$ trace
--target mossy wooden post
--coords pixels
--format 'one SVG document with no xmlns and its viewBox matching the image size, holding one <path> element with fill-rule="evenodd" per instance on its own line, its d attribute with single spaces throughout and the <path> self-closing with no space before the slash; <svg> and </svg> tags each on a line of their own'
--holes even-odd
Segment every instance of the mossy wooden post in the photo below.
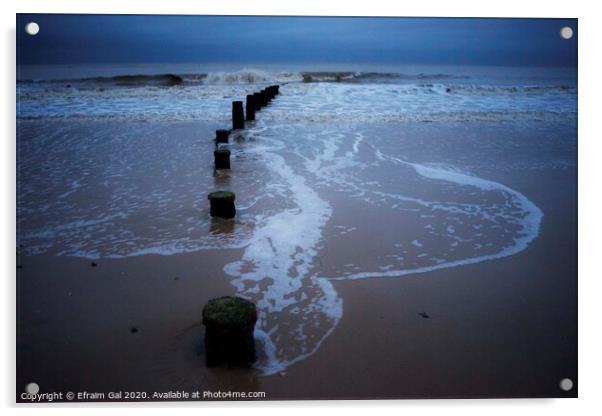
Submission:
<svg viewBox="0 0 602 416">
<path fill-rule="evenodd" d="M 234 217 L 236 213 L 235 204 L 235 195 L 233 192 L 225 191 L 216 191 L 218 192 L 213 192 L 208 195 L 208 198 L 210 202 L 210 215 L 214 217 L 218 217 L 228 219 Z"/>
<path fill-rule="evenodd" d="M 221 129 L 220 130 L 216 130 L 216 143 L 228 143 L 229 131 L 230 130 Z"/>
<path fill-rule="evenodd" d="M 230 151 L 227 149 L 216 149 L 214 152 L 214 164 L 216 169 L 230 169 Z"/>
<path fill-rule="evenodd" d="M 247 95 L 246 98 L 246 120 L 249 121 L 254 121 L 255 119 L 255 104 L 254 95 Z"/>
<path fill-rule="evenodd" d="M 244 116 L 243 101 L 232 101 L 232 121 L 234 130 L 239 129 L 243 129 L 245 125 Z"/>
<path fill-rule="evenodd" d="M 251 302 L 239 297 L 226 296 L 210 300 L 204 308 L 202 313 L 203 317 L 202 322 L 206 327 L 205 336 L 206 366 L 211 367 L 222 364 L 235 365 L 247 365 L 255 361 L 256 357 L 255 350 L 255 344 L 253 334 L 257 316 L 255 305 Z"/>
</svg>

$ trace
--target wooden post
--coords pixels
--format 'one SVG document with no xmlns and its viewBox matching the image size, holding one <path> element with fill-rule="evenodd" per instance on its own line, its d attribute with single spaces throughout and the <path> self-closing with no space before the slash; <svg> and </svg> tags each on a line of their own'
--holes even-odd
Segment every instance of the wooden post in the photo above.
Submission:
<svg viewBox="0 0 602 416">
<path fill-rule="evenodd" d="M 246 98 L 246 120 L 249 121 L 254 121 L 255 119 L 255 102 L 254 95 L 247 95 Z"/>
<path fill-rule="evenodd" d="M 228 139 L 230 131 L 229 130 L 221 129 L 220 130 L 216 130 L 216 144 L 219 143 L 228 143 Z"/>
<path fill-rule="evenodd" d="M 243 129 L 245 124 L 244 117 L 243 101 L 232 101 L 232 121 L 234 130 L 239 129 Z"/>
<path fill-rule="evenodd" d="M 230 151 L 227 149 L 218 149 L 214 151 L 214 164 L 216 169 L 230 169 Z"/>
<path fill-rule="evenodd" d="M 254 97 L 255 109 L 256 112 L 261 110 L 262 106 L 262 98 L 260 93 L 254 93 L 253 96 Z"/>
<path fill-rule="evenodd" d="M 269 103 L 269 99 L 267 89 L 262 89 L 260 93 L 261 93 L 262 101 L 262 106 L 265 107 Z"/>
<path fill-rule="evenodd" d="M 211 367 L 224 363 L 230 365 L 248 365 L 256 360 L 254 336 L 253 336 L 255 324 L 257 320 L 257 313 L 255 305 L 251 302 L 239 297 L 226 296 L 210 300 L 203 309 L 202 316 L 202 323 L 206 326 L 205 337 L 206 366 Z"/>
<path fill-rule="evenodd" d="M 210 215 L 214 217 L 218 217 L 227 219 L 235 217 L 236 211 L 234 202 L 235 200 L 235 195 L 233 192 L 225 191 L 216 191 L 218 192 L 213 192 L 208 195 L 208 198 L 210 202 Z"/>
</svg>

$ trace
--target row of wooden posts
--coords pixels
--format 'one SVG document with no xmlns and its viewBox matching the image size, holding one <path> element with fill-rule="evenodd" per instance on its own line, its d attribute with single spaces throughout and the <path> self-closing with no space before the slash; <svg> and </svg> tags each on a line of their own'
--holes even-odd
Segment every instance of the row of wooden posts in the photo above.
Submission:
<svg viewBox="0 0 602 416">
<path fill-rule="evenodd" d="M 206 365 L 210 367 L 222 364 L 233 365 L 247 365 L 255 361 L 256 357 L 255 350 L 254 329 L 257 318 L 256 306 L 251 302 L 237 296 L 225 296 L 210 300 L 203 309 L 203 323 L 206 329 L 205 334 L 205 341 Z M 254 121 L 257 112 L 269 104 L 272 99 L 279 94 L 279 85 L 274 85 L 266 88 L 257 93 L 246 95 L 246 112 L 243 108 L 243 101 L 232 101 L 232 130 L 221 129 L 216 131 L 214 157 L 215 169 L 230 169 L 230 151 L 219 145 L 228 143 L 230 131 L 243 129 L 246 121 Z M 209 194 L 211 216 L 229 219 L 236 215 L 234 191 L 217 191 Z"/>
<path fill-rule="evenodd" d="M 228 149 L 220 147 L 220 144 L 228 144 L 230 132 L 234 130 L 244 129 L 245 125 L 245 121 L 254 121 L 257 112 L 269 104 L 272 99 L 279 94 L 279 85 L 272 85 L 258 92 L 246 96 L 246 112 L 243 108 L 243 101 L 232 101 L 232 130 L 222 129 L 216 131 L 214 157 L 214 164 L 216 169 L 230 169 L 230 156 L 231 152 Z M 218 191 L 209 194 L 208 198 L 210 202 L 210 215 L 223 218 L 233 218 L 236 212 L 234 203 L 235 197 L 234 192 L 228 191 Z"/>
</svg>

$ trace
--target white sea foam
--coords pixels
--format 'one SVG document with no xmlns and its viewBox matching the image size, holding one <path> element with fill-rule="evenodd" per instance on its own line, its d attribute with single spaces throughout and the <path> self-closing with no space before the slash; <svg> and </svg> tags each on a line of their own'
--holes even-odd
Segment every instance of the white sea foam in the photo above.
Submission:
<svg viewBox="0 0 602 416">
<path fill-rule="evenodd" d="M 354 273 L 338 277 L 330 277 L 331 280 L 360 279 L 375 277 L 399 277 L 414 274 L 424 273 L 441 269 L 478 263 L 510 256 L 522 251 L 537 237 L 543 216 L 543 212 L 532 202 L 522 194 L 496 182 L 453 171 L 403 161 L 399 159 L 389 158 L 401 164 L 406 164 L 412 166 L 418 174 L 426 178 L 449 182 L 468 187 L 475 187 L 482 190 L 500 192 L 508 195 L 512 202 L 522 209 L 522 214 L 514 217 L 521 227 L 521 231 L 516 233 L 513 243 L 492 254 L 472 257 L 450 261 L 441 261 L 434 265 L 414 268 L 393 270 Z M 419 247 L 423 246 L 414 239 L 413 244 Z M 480 244 L 475 247 L 480 249 Z"/>
<path fill-rule="evenodd" d="M 264 146 L 255 147 L 255 153 L 262 155 L 272 172 L 287 184 L 288 190 L 287 195 L 294 204 L 294 208 L 284 210 L 263 220 L 257 224 L 241 259 L 225 266 L 224 271 L 235 278 L 231 282 L 237 289 L 238 294 L 254 300 L 259 310 L 256 335 L 264 347 L 264 355 L 256 365 L 267 374 L 272 374 L 312 353 L 335 326 L 342 313 L 341 300 L 327 281 L 313 278 L 309 275 L 317 249 L 317 245 L 322 239 L 322 230 L 331 213 L 329 202 L 322 200 L 313 189 L 306 184 L 305 178 L 288 165 L 283 157 L 273 151 L 281 146 Z M 287 335 L 296 334 L 297 343 L 291 346 L 280 342 L 282 335 L 278 328 L 285 327 L 292 328 Z M 300 311 L 308 322 L 302 323 L 290 318 Z M 324 329 L 315 327 L 320 322 L 324 322 Z"/>
</svg>

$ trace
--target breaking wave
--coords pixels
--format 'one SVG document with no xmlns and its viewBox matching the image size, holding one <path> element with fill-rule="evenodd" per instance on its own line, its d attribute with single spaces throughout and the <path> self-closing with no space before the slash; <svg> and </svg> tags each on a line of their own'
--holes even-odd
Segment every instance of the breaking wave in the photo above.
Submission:
<svg viewBox="0 0 602 416">
<path fill-rule="evenodd" d="M 228 71 L 175 74 L 171 73 L 146 75 L 142 74 L 129 74 L 106 77 L 91 77 L 60 79 L 56 80 L 30 79 L 18 80 L 19 84 L 33 84 L 40 83 L 77 85 L 94 84 L 122 86 L 154 86 L 201 85 L 225 85 L 300 82 L 348 82 L 352 83 L 369 82 L 389 82 L 407 80 L 434 80 L 457 79 L 469 79 L 469 76 L 462 76 L 438 73 L 430 74 L 421 73 L 415 74 L 408 74 L 388 72 L 314 71 L 292 72 L 288 71 L 276 72 L 263 71 L 258 69 L 243 69 L 238 71 L 226 72 Z"/>
</svg>

